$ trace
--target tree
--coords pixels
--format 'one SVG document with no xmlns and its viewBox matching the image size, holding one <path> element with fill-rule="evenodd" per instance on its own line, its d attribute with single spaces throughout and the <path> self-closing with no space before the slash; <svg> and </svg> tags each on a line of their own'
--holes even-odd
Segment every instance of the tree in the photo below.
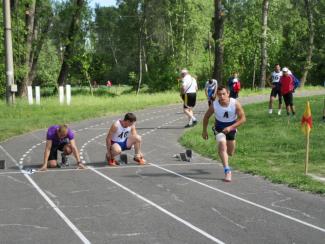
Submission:
<svg viewBox="0 0 325 244">
<path fill-rule="evenodd" d="M 32 0 L 31 2 L 26 4 L 25 17 L 25 26 L 26 38 L 25 36 L 26 46 L 25 53 L 23 61 L 23 66 L 25 66 L 26 72 L 25 71 L 25 76 L 19 87 L 19 90 L 18 95 L 21 96 L 26 94 L 27 92 L 27 87 L 31 84 L 29 80 L 29 76 L 28 74 L 32 64 L 33 55 L 32 54 L 32 48 L 34 36 L 34 32 L 35 26 L 34 27 L 35 20 L 35 16 L 36 0 Z"/>
<path fill-rule="evenodd" d="M 70 66 L 70 60 L 71 60 L 73 56 L 74 46 L 76 39 L 77 34 L 80 30 L 81 20 L 81 16 L 82 10 L 84 6 L 84 0 L 74 0 L 75 6 L 71 20 L 70 25 L 68 32 L 67 42 L 66 42 L 63 55 L 63 59 L 60 72 L 58 79 L 58 85 L 61 86 L 65 83 L 68 76 L 68 74 Z"/>
<path fill-rule="evenodd" d="M 224 23 L 225 13 L 225 9 L 223 5 L 221 0 L 216 0 L 214 1 L 215 5 L 214 26 L 214 32 L 213 37 L 215 41 L 215 57 L 213 74 L 213 78 L 217 79 L 219 81 L 218 82 L 222 83 L 223 77 L 223 71 L 222 73 L 223 65 L 224 46 L 223 41 Z"/>
<path fill-rule="evenodd" d="M 308 43 L 306 59 L 303 70 L 303 74 L 301 80 L 301 86 L 303 87 L 307 79 L 307 76 L 309 71 L 312 67 L 312 60 L 314 45 L 314 27 L 313 14 L 313 10 L 312 12 L 313 5 L 311 0 L 304 0 L 306 11 L 308 22 Z"/>
<path fill-rule="evenodd" d="M 260 73 L 260 87 L 263 88 L 265 87 L 266 77 L 266 69 L 268 60 L 267 53 L 267 30 L 268 26 L 267 24 L 269 5 L 269 1 L 267 0 L 263 0 L 262 15 L 262 26 L 261 45 L 261 54 Z"/>
</svg>

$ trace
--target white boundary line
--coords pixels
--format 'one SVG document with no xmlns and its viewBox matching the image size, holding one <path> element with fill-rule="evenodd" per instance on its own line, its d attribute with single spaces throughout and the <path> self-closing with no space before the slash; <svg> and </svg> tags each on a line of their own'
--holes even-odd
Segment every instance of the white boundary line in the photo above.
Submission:
<svg viewBox="0 0 325 244">
<path fill-rule="evenodd" d="M 154 166 L 169 173 L 180 177 L 198 184 L 218 192 L 238 200 L 244 202 L 248 204 L 262 209 L 275 214 L 279 215 L 283 217 L 299 223 L 325 233 L 325 229 L 315 225 L 309 223 L 298 219 L 288 215 L 282 213 L 264 206 L 245 199 L 224 191 L 201 182 L 185 176 L 170 170 L 164 168 L 158 165 L 152 163 L 148 163 Z"/>
<path fill-rule="evenodd" d="M 213 236 L 201 229 L 195 226 L 189 222 L 185 220 L 170 212 L 164 208 L 155 203 L 148 199 L 135 192 L 121 184 L 102 173 L 92 167 L 89 167 L 90 170 L 109 181 L 138 198 L 142 200 L 161 211 L 162 212 L 173 218 L 192 229 L 209 239 L 216 243 L 220 244 L 224 244 L 225 243 Z"/>
<path fill-rule="evenodd" d="M 45 193 L 36 183 L 28 174 L 24 174 L 24 175 L 27 179 L 34 187 L 39 193 L 59 216 L 60 216 L 73 231 L 80 239 L 83 243 L 88 244 L 92 243 L 82 234 L 82 233 L 66 216 L 55 204 Z M 16 160 L 0 145 L 0 149 L 15 163 L 18 168 L 18 164 Z M 22 171 L 21 171 L 22 173 L 24 172 Z"/>
</svg>

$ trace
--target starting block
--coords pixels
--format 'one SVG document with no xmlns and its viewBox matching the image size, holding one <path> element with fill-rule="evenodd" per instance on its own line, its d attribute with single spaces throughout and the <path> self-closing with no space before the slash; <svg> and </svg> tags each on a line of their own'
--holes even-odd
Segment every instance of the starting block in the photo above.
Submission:
<svg viewBox="0 0 325 244">
<path fill-rule="evenodd" d="M 128 158 L 127 154 L 120 154 L 120 160 L 119 161 L 125 164 L 128 164 Z"/>
<path fill-rule="evenodd" d="M 5 169 L 5 160 L 0 160 L 0 169 Z"/>
<path fill-rule="evenodd" d="M 178 156 L 177 154 L 173 157 L 178 158 L 182 161 L 190 162 L 192 157 L 192 150 L 190 149 L 186 149 L 185 153 L 180 153 Z"/>
</svg>

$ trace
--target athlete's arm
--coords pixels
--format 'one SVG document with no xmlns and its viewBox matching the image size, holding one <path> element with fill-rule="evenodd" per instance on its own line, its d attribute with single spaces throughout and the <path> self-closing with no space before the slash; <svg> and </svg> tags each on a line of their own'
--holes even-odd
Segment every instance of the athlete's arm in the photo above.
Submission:
<svg viewBox="0 0 325 244">
<path fill-rule="evenodd" d="M 207 127 L 208 125 L 209 119 L 214 112 L 213 104 L 211 104 L 209 108 L 206 112 L 203 119 L 203 125 L 202 138 L 206 140 L 208 139 Z"/>
<path fill-rule="evenodd" d="M 132 125 L 131 128 L 131 134 L 132 136 L 136 136 L 137 134 L 136 128 L 135 125 Z"/>
<path fill-rule="evenodd" d="M 246 117 L 243 109 L 241 105 L 238 101 L 236 101 L 236 105 L 235 105 L 236 107 L 237 121 L 233 124 L 232 125 L 225 128 L 224 128 L 223 132 L 227 133 L 235 129 L 245 122 L 246 121 Z"/>
<path fill-rule="evenodd" d="M 117 125 L 116 127 L 115 122 L 110 128 L 110 129 L 106 138 L 106 143 L 107 151 L 110 156 L 111 153 L 111 141 L 113 136 L 117 130 Z"/>
<path fill-rule="evenodd" d="M 77 162 L 77 164 L 80 164 L 81 162 L 79 152 L 76 145 L 75 140 L 76 139 L 72 139 L 71 141 L 70 139 L 70 144 L 72 152 Z"/>
<path fill-rule="evenodd" d="M 47 139 L 45 148 L 44 153 L 44 155 L 43 164 L 41 168 L 40 167 L 40 171 L 45 171 L 47 168 L 48 160 L 50 153 L 52 145 L 52 140 L 48 140 Z"/>
</svg>

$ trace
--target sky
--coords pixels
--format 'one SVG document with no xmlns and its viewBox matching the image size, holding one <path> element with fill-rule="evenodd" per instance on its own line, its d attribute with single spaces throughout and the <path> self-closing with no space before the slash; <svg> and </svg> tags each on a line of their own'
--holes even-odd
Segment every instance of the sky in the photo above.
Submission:
<svg viewBox="0 0 325 244">
<path fill-rule="evenodd" d="M 115 6 L 116 4 L 116 0 L 90 0 L 89 3 L 90 1 L 90 5 L 93 9 L 95 7 L 96 3 L 100 5 L 101 7 L 108 6 Z"/>
</svg>

